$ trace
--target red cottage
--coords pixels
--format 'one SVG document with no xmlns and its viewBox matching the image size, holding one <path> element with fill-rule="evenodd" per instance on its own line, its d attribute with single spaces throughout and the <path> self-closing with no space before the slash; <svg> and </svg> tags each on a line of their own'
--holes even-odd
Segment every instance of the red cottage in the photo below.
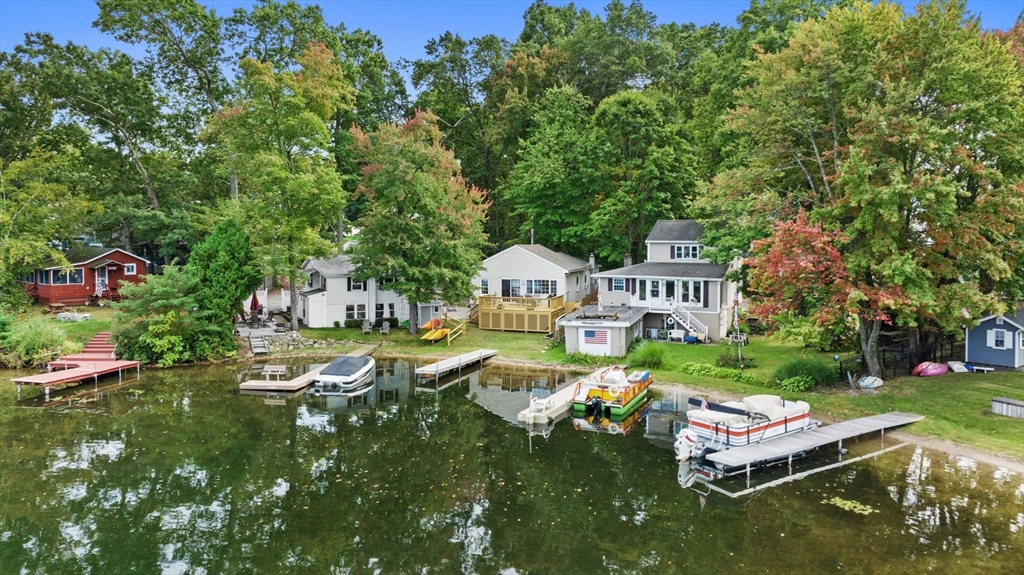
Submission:
<svg viewBox="0 0 1024 575">
<path fill-rule="evenodd" d="M 78 247 L 70 250 L 64 254 L 74 269 L 65 275 L 59 265 L 36 270 L 32 275 L 23 279 L 29 294 L 39 302 L 47 304 L 56 303 L 68 305 L 83 305 L 97 299 L 119 300 L 118 286 L 121 281 L 139 283 L 146 274 L 149 261 L 119 248 L 87 247 Z M 52 260 L 43 265 L 53 264 Z"/>
</svg>

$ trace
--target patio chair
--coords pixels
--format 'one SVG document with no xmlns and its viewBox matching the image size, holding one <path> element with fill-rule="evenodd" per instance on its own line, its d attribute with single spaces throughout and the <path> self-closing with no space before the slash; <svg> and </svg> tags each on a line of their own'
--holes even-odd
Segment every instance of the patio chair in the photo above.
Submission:
<svg viewBox="0 0 1024 575">
<path fill-rule="evenodd" d="M 388 321 L 384 321 L 379 331 L 380 335 L 389 335 L 390 331 L 390 322 Z"/>
<path fill-rule="evenodd" d="M 368 320 L 364 320 L 362 326 L 362 333 L 365 334 L 372 334 L 372 325 L 370 321 Z"/>
</svg>

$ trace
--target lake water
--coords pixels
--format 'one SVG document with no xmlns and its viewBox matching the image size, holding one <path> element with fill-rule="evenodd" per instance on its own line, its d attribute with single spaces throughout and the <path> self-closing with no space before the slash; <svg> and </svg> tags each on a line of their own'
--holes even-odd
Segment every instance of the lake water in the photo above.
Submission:
<svg viewBox="0 0 1024 575">
<path fill-rule="evenodd" d="M 439 573 L 563 574 L 646 573 L 1022 573 L 1024 562 L 1024 483 L 1019 475 L 910 446 L 735 500 L 712 492 L 705 500 L 679 483 L 679 469 L 666 442 L 682 398 L 665 395 L 646 407 L 645 416 L 616 426 L 617 435 L 599 432 L 592 421 L 564 420 L 534 436 L 509 422 L 533 393 L 545 393 L 566 382 L 566 374 L 499 367 L 483 369 L 438 391 L 417 389 L 407 361 L 380 359 L 376 386 L 360 398 L 239 396 L 236 382 L 248 377 L 232 365 L 144 372 L 142 382 L 81 404 L 45 409 L 0 405 L 0 574 Z M 850 457 L 880 448 L 878 436 L 849 445 Z"/>
</svg>

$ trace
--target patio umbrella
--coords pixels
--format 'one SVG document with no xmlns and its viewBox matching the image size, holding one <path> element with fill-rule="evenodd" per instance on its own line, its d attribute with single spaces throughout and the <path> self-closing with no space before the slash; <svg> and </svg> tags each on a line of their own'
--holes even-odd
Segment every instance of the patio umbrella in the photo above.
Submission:
<svg viewBox="0 0 1024 575">
<path fill-rule="evenodd" d="M 260 305 L 258 298 L 256 293 L 254 291 L 250 305 L 250 311 L 256 311 L 259 309 Z"/>
</svg>

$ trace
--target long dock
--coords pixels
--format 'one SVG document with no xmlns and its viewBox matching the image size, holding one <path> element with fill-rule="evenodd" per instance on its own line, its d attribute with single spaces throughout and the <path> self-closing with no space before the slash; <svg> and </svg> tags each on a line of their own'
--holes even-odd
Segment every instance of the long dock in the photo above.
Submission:
<svg viewBox="0 0 1024 575">
<path fill-rule="evenodd" d="M 297 392 L 311 385 L 312 381 L 329 363 L 328 363 L 290 380 L 283 381 L 271 380 L 250 380 L 240 384 L 239 389 L 245 391 L 278 392 Z M 343 355 L 354 357 L 360 357 L 371 355 L 377 348 L 379 344 L 367 344 Z"/>
<path fill-rule="evenodd" d="M 923 416 L 901 412 L 891 412 L 885 414 L 855 419 L 754 444 L 713 453 L 706 456 L 707 460 L 727 468 L 749 468 L 770 462 L 782 460 L 807 452 L 822 446 L 838 442 L 841 449 L 843 440 L 916 422 L 922 420 Z"/>
<path fill-rule="evenodd" d="M 480 349 L 475 351 L 462 354 L 455 357 L 442 360 L 416 369 L 415 372 L 417 378 L 426 379 L 436 379 L 465 368 L 482 362 L 498 354 L 498 350 L 486 349 Z"/>
<path fill-rule="evenodd" d="M 97 384 L 99 376 L 116 373 L 120 384 L 123 380 L 124 372 L 134 369 L 138 378 L 140 363 L 136 361 L 118 360 L 114 357 L 114 345 L 109 342 L 110 334 L 105 331 L 96 335 L 85 347 L 82 353 L 64 356 L 48 363 L 46 373 L 15 378 L 11 380 L 18 385 L 19 394 L 21 385 L 43 386 L 44 396 L 48 402 L 51 388 L 59 385 L 80 384 L 91 378 Z"/>
</svg>

